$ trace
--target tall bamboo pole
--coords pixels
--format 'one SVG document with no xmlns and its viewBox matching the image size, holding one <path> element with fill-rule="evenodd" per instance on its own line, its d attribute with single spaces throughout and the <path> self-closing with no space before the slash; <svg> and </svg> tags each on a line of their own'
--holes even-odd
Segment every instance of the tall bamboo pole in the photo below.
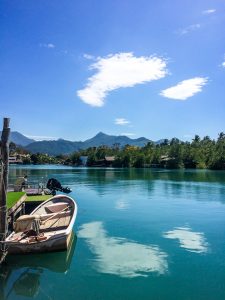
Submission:
<svg viewBox="0 0 225 300">
<path fill-rule="evenodd" d="M 4 241 L 6 237 L 8 224 L 7 223 L 7 204 L 6 202 L 7 198 L 8 176 L 9 153 L 9 140 L 10 130 L 9 126 L 10 120 L 9 118 L 4 118 L 3 123 L 3 127 L 1 139 L 1 169 L 0 190 L 0 241 Z M 0 264 L 4 256 L 4 249 L 5 251 L 3 244 L 1 244 L 1 250 L 3 250 L 3 255 L 0 254 Z"/>
</svg>

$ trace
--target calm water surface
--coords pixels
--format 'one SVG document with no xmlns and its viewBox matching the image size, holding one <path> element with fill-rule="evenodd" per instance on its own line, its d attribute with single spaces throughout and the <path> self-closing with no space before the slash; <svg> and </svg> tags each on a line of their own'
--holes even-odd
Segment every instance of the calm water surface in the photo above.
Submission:
<svg viewBox="0 0 225 300">
<path fill-rule="evenodd" d="M 57 253 L 8 257 L 7 264 L 1 271 L 0 284 L 0 299 L 68 299 L 88 300 L 113 299 L 142 299 L 215 300 L 225 299 L 225 172 L 199 171 L 176 171 L 160 170 L 82 169 L 66 167 L 50 166 L 26 166 L 10 168 L 10 182 L 14 181 L 17 176 L 27 173 L 29 180 L 40 181 L 52 177 L 57 178 L 62 184 L 70 186 L 73 190 L 71 194 L 78 202 L 78 214 L 74 230 L 75 234 L 69 251 Z"/>
</svg>

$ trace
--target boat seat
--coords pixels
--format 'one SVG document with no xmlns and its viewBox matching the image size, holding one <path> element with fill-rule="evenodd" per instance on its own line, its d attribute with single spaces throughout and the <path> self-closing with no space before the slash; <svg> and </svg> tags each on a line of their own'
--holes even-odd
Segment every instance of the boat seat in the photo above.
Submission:
<svg viewBox="0 0 225 300">
<path fill-rule="evenodd" d="M 67 202 L 59 202 L 61 203 L 56 203 L 46 206 L 45 209 L 47 213 L 56 213 L 66 209 L 69 206 Z"/>
<path fill-rule="evenodd" d="M 71 216 L 71 211 L 63 211 L 65 212 L 57 213 L 41 214 L 40 216 L 40 220 L 43 221 L 44 221 L 49 218 L 52 217 L 52 219 L 58 219 L 64 217 Z"/>
<path fill-rule="evenodd" d="M 26 221 L 31 220 L 40 219 L 40 215 L 36 214 L 31 214 L 33 215 L 22 215 L 16 220 L 19 221 Z"/>
<path fill-rule="evenodd" d="M 47 231 L 55 230 L 57 227 L 57 230 L 59 230 L 59 228 L 63 229 L 67 228 L 71 220 L 71 215 L 70 215 L 59 218 L 53 218 L 49 220 L 48 219 L 45 223 L 41 223 L 40 228 L 40 232 Z"/>
<path fill-rule="evenodd" d="M 37 230 L 40 226 L 41 220 L 40 215 L 35 215 L 36 214 L 32 215 L 23 215 L 18 218 L 14 224 L 14 230 L 16 233 L 20 232 L 24 232 L 30 230 Z"/>
</svg>

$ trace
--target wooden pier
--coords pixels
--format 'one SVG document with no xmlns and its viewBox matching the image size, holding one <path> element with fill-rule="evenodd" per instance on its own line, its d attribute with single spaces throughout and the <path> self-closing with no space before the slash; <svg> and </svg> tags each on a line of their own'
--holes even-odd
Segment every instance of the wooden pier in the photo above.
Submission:
<svg viewBox="0 0 225 300">
<path fill-rule="evenodd" d="M 8 169 L 9 165 L 8 161 L 9 157 L 9 142 L 10 130 L 9 125 L 10 119 L 8 118 L 4 118 L 3 121 L 3 128 L 1 137 L 1 141 L 0 162 L 1 166 L 0 187 L 0 240 L 1 244 L 0 259 L 0 264 L 3 262 L 7 254 L 7 250 L 6 250 L 4 242 L 6 238 L 8 230 L 7 217 L 7 205 L 6 201 L 7 199 L 8 177 Z"/>
<path fill-rule="evenodd" d="M 13 224 L 19 216 L 24 214 L 28 214 L 40 204 L 50 198 L 53 195 L 41 195 L 31 196 L 27 196 L 26 193 L 21 193 L 22 195 L 14 202 L 10 206 L 8 202 L 8 219 L 9 229 L 12 230 L 13 228 Z M 8 196 L 11 194 L 12 195 L 18 193 L 16 192 L 10 192 L 9 191 Z"/>
<path fill-rule="evenodd" d="M 24 193 L 12 207 L 8 208 L 8 224 L 11 230 L 13 228 L 13 224 L 14 222 L 20 215 L 25 214 L 25 201 L 27 197 Z"/>
</svg>

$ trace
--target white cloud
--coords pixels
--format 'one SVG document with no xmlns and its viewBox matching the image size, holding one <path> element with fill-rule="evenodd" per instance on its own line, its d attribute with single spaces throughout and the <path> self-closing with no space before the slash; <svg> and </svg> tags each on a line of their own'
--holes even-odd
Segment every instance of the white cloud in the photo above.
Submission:
<svg viewBox="0 0 225 300">
<path fill-rule="evenodd" d="M 224 68 L 225 68 L 225 53 L 223 56 L 223 61 L 220 66 Z"/>
<path fill-rule="evenodd" d="M 178 239 L 180 244 L 180 248 L 184 248 L 188 251 L 198 253 L 202 253 L 207 252 L 208 243 L 207 243 L 203 233 L 199 232 L 194 232 L 188 227 L 178 227 L 171 231 L 164 233 L 163 237 L 171 239 Z"/>
<path fill-rule="evenodd" d="M 189 33 L 190 32 L 197 30 L 201 27 L 201 25 L 197 23 L 198 24 L 193 24 L 184 28 L 180 29 L 177 31 L 179 35 L 184 35 Z"/>
<path fill-rule="evenodd" d="M 46 43 L 48 44 L 44 43 L 42 43 L 41 42 L 40 47 L 51 48 L 55 48 L 55 45 L 51 43 Z"/>
<path fill-rule="evenodd" d="M 85 239 L 91 251 L 95 254 L 96 258 L 94 259 L 93 264 L 98 271 L 102 273 L 111 274 L 127 278 L 132 278 L 140 276 L 145 277 L 151 272 L 163 274 L 168 270 L 167 254 L 161 251 L 159 247 L 155 245 L 146 245 L 131 241 L 124 238 L 110 237 L 104 228 L 102 222 L 92 222 L 90 223 L 83 224 L 78 232 L 78 237 Z"/>
<path fill-rule="evenodd" d="M 55 48 L 55 45 L 50 43 L 48 45 L 47 43 L 47 48 Z"/>
<path fill-rule="evenodd" d="M 129 121 L 124 118 L 116 118 L 115 120 L 115 124 L 118 125 L 125 125 L 130 124 L 130 121 Z"/>
<path fill-rule="evenodd" d="M 216 11 L 216 9 L 210 9 L 202 11 L 202 13 L 206 15 L 215 13 Z"/>
<path fill-rule="evenodd" d="M 166 60 L 155 56 L 143 57 L 145 56 L 136 57 L 131 53 L 117 53 L 119 54 L 109 55 L 106 57 L 99 57 L 96 62 L 91 65 L 89 69 L 96 70 L 95 74 L 89 78 L 85 88 L 77 91 L 77 95 L 81 98 L 82 101 L 92 106 L 100 107 L 104 105 L 104 101 L 109 92 L 119 88 L 132 87 L 137 84 L 141 84 L 165 77 L 167 73 L 166 66 Z"/>
<path fill-rule="evenodd" d="M 162 91 L 161 91 L 160 95 L 169 98 L 179 100 L 185 100 L 190 97 L 201 91 L 202 91 L 202 87 L 207 84 L 208 79 L 206 78 L 200 77 L 196 77 L 191 79 L 190 79 L 179 82 L 177 85 L 166 89 Z"/>
</svg>

